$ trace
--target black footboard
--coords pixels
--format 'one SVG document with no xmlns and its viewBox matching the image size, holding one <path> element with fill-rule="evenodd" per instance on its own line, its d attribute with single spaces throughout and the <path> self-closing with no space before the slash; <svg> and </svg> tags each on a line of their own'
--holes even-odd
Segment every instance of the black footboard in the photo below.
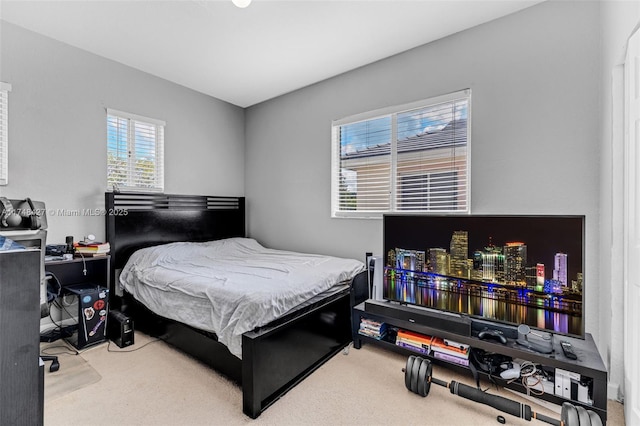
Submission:
<svg viewBox="0 0 640 426">
<path fill-rule="evenodd" d="M 368 285 L 367 276 L 364 271 L 354 278 L 350 291 L 333 296 L 295 315 L 287 316 L 284 321 L 273 327 L 266 327 L 244 334 L 242 343 L 243 355 L 242 376 L 243 398 L 243 412 L 254 419 L 270 405 L 349 344 L 352 340 L 351 319 L 352 305 L 362 303 L 368 296 Z"/>
<path fill-rule="evenodd" d="M 254 419 L 265 409 L 334 355 L 344 348 L 351 341 L 348 312 L 350 308 L 349 294 L 343 294 L 313 309 L 278 326 L 245 333 L 242 340 L 243 360 L 242 386 L 243 390 L 243 412 Z"/>
</svg>

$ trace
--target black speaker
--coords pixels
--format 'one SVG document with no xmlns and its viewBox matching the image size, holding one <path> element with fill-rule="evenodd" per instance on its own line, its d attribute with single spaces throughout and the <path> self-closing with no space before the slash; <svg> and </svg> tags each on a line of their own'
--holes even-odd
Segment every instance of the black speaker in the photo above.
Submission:
<svg viewBox="0 0 640 426">
<path fill-rule="evenodd" d="M 107 336 L 108 338 L 121 348 L 123 348 L 134 344 L 134 325 L 133 320 L 123 313 L 116 310 L 111 310 L 108 315 Z"/>
<path fill-rule="evenodd" d="M 385 301 L 370 300 L 365 301 L 365 311 L 377 315 L 392 317 L 401 320 L 411 323 L 439 329 L 448 332 L 470 337 L 471 335 L 471 321 L 467 316 L 415 306 L 409 306 L 397 304 Z"/>
</svg>

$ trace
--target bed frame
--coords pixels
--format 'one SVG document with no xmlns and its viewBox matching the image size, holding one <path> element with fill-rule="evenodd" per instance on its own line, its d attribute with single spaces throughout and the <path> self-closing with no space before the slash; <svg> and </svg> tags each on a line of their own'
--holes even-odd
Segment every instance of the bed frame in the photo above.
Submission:
<svg viewBox="0 0 640 426">
<path fill-rule="evenodd" d="M 224 197 L 171 195 L 155 193 L 116 193 L 106 192 L 105 196 L 106 218 L 106 235 L 111 247 L 111 261 L 110 306 L 121 310 L 133 318 L 136 328 L 158 337 L 209 365 L 242 386 L 243 412 L 251 418 L 257 418 L 265 409 L 351 342 L 351 308 L 368 298 L 368 282 L 365 271 L 354 278 L 351 288 L 296 311 L 265 326 L 246 333 L 242 337 L 242 360 L 230 353 L 226 347 L 217 341 L 216 335 L 154 314 L 121 290 L 115 284 L 121 270 L 132 253 L 140 248 L 172 242 L 187 241 L 205 241 L 245 236 L 245 201 L 243 197 Z"/>
</svg>

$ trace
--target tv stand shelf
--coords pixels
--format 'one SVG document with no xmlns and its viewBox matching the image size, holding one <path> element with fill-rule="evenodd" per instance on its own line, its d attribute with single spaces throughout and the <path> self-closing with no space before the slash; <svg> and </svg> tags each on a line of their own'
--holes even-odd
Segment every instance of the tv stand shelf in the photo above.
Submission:
<svg viewBox="0 0 640 426">
<path fill-rule="evenodd" d="M 366 318 L 385 323 L 389 326 L 413 332 L 452 340 L 482 350 L 532 362 L 548 368 L 557 368 L 579 374 L 592 379 L 592 394 L 593 406 L 574 400 L 566 399 L 548 392 L 541 395 L 531 395 L 559 405 L 568 400 L 575 405 L 580 405 L 597 413 L 606 425 L 607 390 L 607 372 L 591 334 L 585 333 L 585 340 L 563 336 L 552 336 L 553 351 L 550 355 L 531 351 L 510 338 L 505 345 L 496 340 L 483 340 L 469 334 L 458 334 L 439 327 L 430 327 L 431 322 L 414 320 L 406 316 L 407 310 L 416 309 L 416 317 L 420 316 L 420 309 L 398 304 L 394 302 L 369 300 L 354 307 L 352 316 L 354 348 L 360 349 L 363 343 L 371 343 L 408 356 L 420 354 L 396 345 L 392 342 L 368 337 L 358 333 L 361 319 Z M 579 359 L 572 360 L 565 357 L 560 346 L 560 340 L 570 341 Z M 509 383 L 500 379 L 499 384 L 523 393 L 527 390 L 518 381 Z M 426 356 L 435 362 L 457 369 L 468 369 L 464 367 Z M 366 310 L 364 303 L 378 305 L 382 310 L 376 309 L 375 313 Z M 460 321 L 468 321 L 468 317 L 460 317 Z"/>
</svg>

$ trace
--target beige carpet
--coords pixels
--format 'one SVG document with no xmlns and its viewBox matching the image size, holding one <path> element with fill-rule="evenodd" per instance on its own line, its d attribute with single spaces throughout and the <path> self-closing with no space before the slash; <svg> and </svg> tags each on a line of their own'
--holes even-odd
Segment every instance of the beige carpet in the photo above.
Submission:
<svg viewBox="0 0 640 426">
<path fill-rule="evenodd" d="M 269 425 L 472 425 L 499 425 L 496 419 L 501 413 L 490 407 L 472 402 L 451 394 L 447 389 L 434 385 L 425 399 L 406 390 L 402 370 L 407 358 L 373 346 L 365 346 L 360 350 L 351 349 L 348 355 L 338 354 L 264 412 L 258 419 L 252 420 L 243 414 L 240 389 L 214 371 L 163 343 L 153 341 L 137 331 L 136 345 L 122 349 L 106 342 L 79 354 L 101 377 L 98 381 L 54 398 L 45 397 L 45 425 L 240 425 L 244 424 Z M 444 368 L 434 365 L 434 376 L 446 381 L 456 380 L 473 385 L 471 376 L 459 376 Z M 554 411 L 526 400 L 508 391 L 490 391 L 529 404 L 536 411 L 555 418 L 560 418 Z M 622 404 L 609 401 L 609 425 L 623 425 Z M 508 425 L 545 424 L 535 420 L 530 422 L 503 413 Z M 65 374 L 66 368 L 61 359 L 60 375 Z M 45 380 L 45 387 L 51 386 L 51 380 Z"/>
<path fill-rule="evenodd" d="M 63 342 L 55 342 L 51 343 L 41 344 L 41 354 L 46 355 L 58 355 L 59 363 L 65 367 L 55 372 L 49 372 L 50 361 L 45 363 L 45 401 L 52 401 L 62 396 L 72 393 L 101 380 L 100 374 L 82 357 L 76 355 L 77 351 Z"/>
</svg>

